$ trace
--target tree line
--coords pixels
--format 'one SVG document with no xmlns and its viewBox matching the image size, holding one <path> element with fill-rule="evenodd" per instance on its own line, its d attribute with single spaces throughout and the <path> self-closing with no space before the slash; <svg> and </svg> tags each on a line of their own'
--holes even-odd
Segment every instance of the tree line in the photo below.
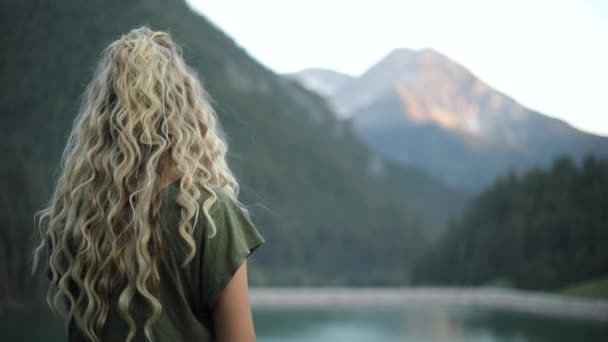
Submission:
<svg viewBox="0 0 608 342">
<path fill-rule="evenodd" d="M 526 289 L 553 290 L 561 288 L 577 282 L 606 277 L 608 272 L 608 161 L 588 156 L 578 165 L 567 157 L 560 157 L 547 169 L 536 168 L 520 174 L 513 171 L 502 177 L 478 196 L 459 219 L 451 221 L 444 235 L 428 250 L 415 267 L 415 284 L 470 285 L 496 284 Z"/>
</svg>

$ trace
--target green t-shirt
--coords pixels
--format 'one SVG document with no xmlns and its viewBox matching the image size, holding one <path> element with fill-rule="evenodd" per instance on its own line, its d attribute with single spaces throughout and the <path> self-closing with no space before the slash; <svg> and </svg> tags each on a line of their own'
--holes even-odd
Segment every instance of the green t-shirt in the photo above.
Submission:
<svg viewBox="0 0 608 342">
<path fill-rule="evenodd" d="M 202 204 L 208 195 L 203 189 L 199 203 L 199 216 L 193 237 L 197 245 L 197 251 L 193 260 L 184 267 L 181 266 L 189 250 L 176 230 L 181 217 L 181 206 L 175 201 L 179 188 L 179 180 L 162 189 L 163 205 L 161 209 L 161 219 L 163 252 L 159 269 L 160 273 L 160 291 L 159 300 L 162 306 L 162 313 L 159 319 L 152 327 L 152 335 L 155 341 L 169 341 L 173 342 L 188 341 L 214 341 L 213 317 L 211 309 L 217 299 L 244 260 L 259 246 L 266 242 L 252 222 L 232 199 L 220 188 L 212 188 L 219 198 L 209 210 L 217 228 L 216 236 L 209 238 L 205 237 L 208 225 L 202 210 Z M 114 342 L 125 341 L 128 331 L 128 326 L 119 315 L 116 305 L 119 296 L 115 295 L 111 299 L 107 322 L 104 327 L 101 340 Z M 143 324 L 147 316 L 147 305 L 137 296 L 132 303 L 132 314 L 138 327 L 134 341 L 144 341 Z M 68 331 L 70 341 L 83 341 L 81 333 L 70 323 Z"/>
</svg>

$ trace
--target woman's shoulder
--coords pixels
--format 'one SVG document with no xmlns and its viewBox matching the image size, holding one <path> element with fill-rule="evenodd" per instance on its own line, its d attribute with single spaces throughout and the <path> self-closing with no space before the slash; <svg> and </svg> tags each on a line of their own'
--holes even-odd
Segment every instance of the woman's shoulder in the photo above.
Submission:
<svg viewBox="0 0 608 342">
<path fill-rule="evenodd" d="M 205 201 L 212 196 L 210 189 L 214 194 L 217 199 L 223 201 L 234 201 L 232 196 L 229 194 L 229 190 L 227 190 L 218 185 L 214 184 L 207 184 L 204 186 L 200 185 L 197 187 L 200 193 L 199 201 Z M 177 194 L 180 192 L 181 186 L 181 180 L 176 180 L 167 186 L 165 190 L 172 193 Z"/>
<path fill-rule="evenodd" d="M 224 214 L 233 210 L 238 209 L 242 210 L 238 202 L 233 195 L 229 193 L 229 190 L 216 185 L 209 185 L 208 187 L 215 195 L 215 200 L 210 208 L 210 213 Z M 212 196 L 207 190 L 203 190 L 203 194 L 201 195 L 202 201 L 201 203 L 203 203 Z"/>
</svg>

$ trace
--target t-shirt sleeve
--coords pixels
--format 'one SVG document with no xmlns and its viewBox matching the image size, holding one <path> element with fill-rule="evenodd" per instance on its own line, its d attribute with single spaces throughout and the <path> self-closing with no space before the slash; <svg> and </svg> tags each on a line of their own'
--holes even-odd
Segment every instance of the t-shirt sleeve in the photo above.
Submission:
<svg viewBox="0 0 608 342">
<path fill-rule="evenodd" d="M 241 209 L 239 205 L 220 188 L 213 189 L 218 198 L 212 207 L 210 215 L 214 219 L 216 227 L 216 234 L 209 239 L 206 229 L 203 233 L 201 284 L 203 292 L 203 297 L 209 309 L 213 307 L 219 296 L 247 257 L 265 241 L 255 225 L 251 220 Z"/>
</svg>

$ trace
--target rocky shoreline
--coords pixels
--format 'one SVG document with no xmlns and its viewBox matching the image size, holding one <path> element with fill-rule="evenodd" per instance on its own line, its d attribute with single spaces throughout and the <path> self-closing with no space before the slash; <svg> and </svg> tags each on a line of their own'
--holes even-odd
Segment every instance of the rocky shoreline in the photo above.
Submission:
<svg viewBox="0 0 608 342">
<path fill-rule="evenodd" d="M 341 288 L 337 287 L 319 288 L 295 288 L 251 287 L 250 292 L 250 299 L 252 306 L 266 308 L 281 308 L 366 307 L 398 307 L 411 306 L 454 305 L 488 307 L 544 315 L 608 322 L 608 300 L 575 298 L 554 294 L 507 289 L 489 288 L 433 288 L 429 287 L 407 288 Z"/>
</svg>

